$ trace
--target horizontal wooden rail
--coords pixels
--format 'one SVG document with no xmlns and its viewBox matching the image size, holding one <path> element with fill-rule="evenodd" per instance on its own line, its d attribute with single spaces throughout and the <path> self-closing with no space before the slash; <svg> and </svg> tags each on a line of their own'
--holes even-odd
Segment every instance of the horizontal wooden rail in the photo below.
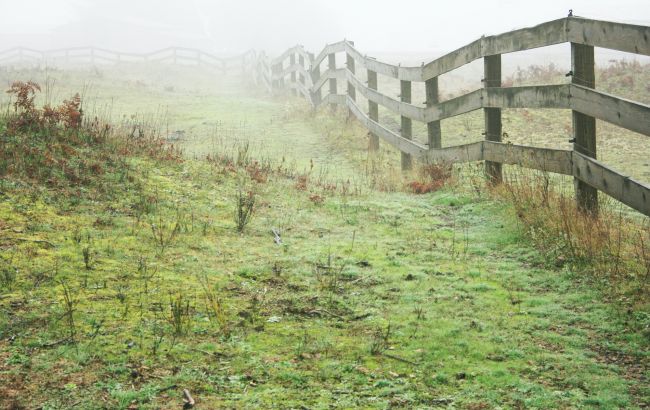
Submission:
<svg viewBox="0 0 650 410">
<path fill-rule="evenodd" d="M 417 158 L 421 158 L 427 150 L 427 148 L 411 140 L 405 138 L 383 126 L 377 122 L 370 119 L 369 116 L 362 112 L 355 102 L 351 98 L 347 97 L 347 98 L 337 102 L 348 107 L 351 113 L 372 133 L 383 139 L 401 151 L 412 155 Z"/>
<path fill-rule="evenodd" d="M 360 66 L 386 76 L 405 81 L 425 81 L 458 68 L 486 56 L 516 52 L 570 42 L 588 45 L 650 56 L 650 28 L 645 26 L 585 19 L 577 17 L 568 17 L 544 23 L 533 27 L 520 29 L 497 35 L 484 37 L 419 67 L 406 67 L 384 63 L 363 55 L 348 42 L 344 42 L 345 49 L 330 49 L 325 53 L 344 51 L 353 57 Z M 315 61 L 320 62 L 324 56 L 320 56 Z M 342 43 L 334 43 L 338 46 Z"/>
<path fill-rule="evenodd" d="M 232 70 L 240 70 L 246 66 L 246 61 L 254 56 L 254 51 L 250 50 L 242 54 L 234 56 L 219 56 L 196 49 L 183 47 L 170 47 L 142 54 L 126 52 L 119 52 L 97 47 L 75 47 L 64 49 L 58 49 L 42 51 L 21 47 L 16 47 L 11 49 L 0 51 L 0 64 L 17 63 L 24 61 L 50 63 L 62 61 L 72 63 L 83 63 L 101 61 L 107 63 L 161 62 L 171 62 L 194 63 L 198 65 L 205 65 L 214 67 L 224 72 Z"/>
<path fill-rule="evenodd" d="M 345 79 L 345 75 L 346 69 L 338 69 L 334 70 L 328 70 L 324 72 L 318 80 L 314 83 L 312 87 L 312 91 L 315 92 L 321 89 L 325 83 L 327 83 L 329 79 L 336 78 L 334 79 L 340 80 Z"/>
<path fill-rule="evenodd" d="M 347 43 L 346 41 L 343 41 L 331 44 L 324 47 L 324 48 L 314 59 L 312 66 L 316 66 L 321 64 L 324 59 L 330 54 L 342 52 L 346 50 Z"/>
<path fill-rule="evenodd" d="M 650 185 L 644 184 L 621 174 L 598 161 L 577 152 L 573 151 L 573 175 L 578 179 L 646 215 L 650 217 Z"/>
</svg>

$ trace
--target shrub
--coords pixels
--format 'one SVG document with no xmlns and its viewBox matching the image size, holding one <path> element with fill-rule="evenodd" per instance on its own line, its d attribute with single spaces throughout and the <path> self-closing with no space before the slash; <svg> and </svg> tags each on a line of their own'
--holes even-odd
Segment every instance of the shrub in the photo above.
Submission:
<svg viewBox="0 0 650 410">
<path fill-rule="evenodd" d="M 243 189 L 239 188 L 237 192 L 236 198 L 235 221 L 238 232 L 243 232 L 245 228 L 252 218 L 256 199 L 254 192 L 250 191 L 246 192 L 245 193 Z"/>
<path fill-rule="evenodd" d="M 55 107 L 47 105 L 40 108 L 35 105 L 34 101 L 41 88 L 36 82 L 14 82 L 7 92 L 13 97 L 13 111 L 0 121 L 0 130 L 6 124 L 6 131 L 0 140 L 0 177 L 11 176 L 20 179 L 43 183 L 55 188 L 76 187 L 80 184 L 88 186 L 99 175 L 109 172 L 123 172 L 126 166 L 123 156 L 133 156 L 142 155 L 158 160 L 181 161 L 181 151 L 154 135 L 148 138 L 132 138 L 115 130 L 109 125 L 96 118 L 84 120 L 81 97 L 77 94 Z"/>
<path fill-rule="evenodd" d="M 452 174 L 452 166 L 436 164 L 428 164 L 419 168 L 419 180 L 413 181 L 406 184 L 406 187 L 415 194 L 424 194 L 436 191 L 444 186 L 450 178 Z"/>
</svg>

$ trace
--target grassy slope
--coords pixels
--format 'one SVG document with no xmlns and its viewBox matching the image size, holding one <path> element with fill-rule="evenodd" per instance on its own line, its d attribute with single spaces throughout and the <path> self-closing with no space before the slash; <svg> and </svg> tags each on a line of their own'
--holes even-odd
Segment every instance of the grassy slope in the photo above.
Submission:
<svg viewBox="0 0 650 410">
<path fill-rule="evenodd" d="M 358 195 L 318 186 L 315 174 L 305 191 L 296 188 L 296 180 L 276 175 L 262 185 L 249 181 L 243 170 L 193 161 L 175 164 L 132 158 L 128 169 L 102 177 L 115 182 L 112 196 L 92 200 L 27 189 L 3 180 L 0 198 L 0 224 L 3 274 L 16 273 L 16 280 L 3 282 L 0 298 L 0 375 L 10 382 L 0 385 L 0 404 L 50 408 L 179 408 L 181 388 L 188 388 L 199 401 L 199 408 L 232 407 L 384 407 L 538 408 L 571 407 L 633 408 L 647 402 L 647 331 L 639 320 L 601 301 L 603 296 L 569 272 L 546 268 L 543 257 L 527 245 L 501 205 L 450 189 L 423 196 L 362 190 Z M 258 193 L 257 214 L 243 235 L 236 232 L 233 221 L 234 195 L 240 180 Z M 280 132 L 297 140 L 320 137 L 325 116 L 313 120 L 296 117 L 298 128 Z M 164 251 L 153 239 L 150 223 L 171 228 L 179 220 L 181 232 Z M 206 276 L 213 295 L 221 301 L 220 320 L 208 314 L 201 278 Z M 170 305 L 180 297 L 189 305 L 176 336 Z M 256 118 L 270 118 L 286 108 L 269 101 L 255 103 Z M 72 328 L 65 313 L 64 286 L 69 288 L 74 304 Z M 235 97 L 220 100 L 223 112 L 242 101 Z M 284 245 L 274 244 L 271 227 L 280 229 Z M 320 206 L 308 198 L 315 194 L 326 197 Z M 84 249 L 91 251 L 90 270 L 84 262 Z M 76 343 L 65 343 L 72 329 Z"/>
</svg>

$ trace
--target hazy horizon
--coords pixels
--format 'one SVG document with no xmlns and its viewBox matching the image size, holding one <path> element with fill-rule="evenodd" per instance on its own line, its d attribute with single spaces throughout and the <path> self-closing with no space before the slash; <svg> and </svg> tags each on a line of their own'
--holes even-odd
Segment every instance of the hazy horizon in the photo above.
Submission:
<svg viewBox="0 0 650 410">
<path fill-rule="evenodd" d="M 353 40 L 360 49 L 370 52 L 389 52 L 405 54 L 438 53 L 455 49 L 484 35 L 495 34 L 563 17 L 572 9 L 576 15 L 599 19 L 647 24 L 650 19 L 650 1 L 622 0 L 613 7 L 606 1 L 572 1 L 552 0 L 536 4 L 511 0 L 491 3 L 472 1 L 460 4 L 440 5 L 430 1 L 406 0 L 398 4 L 365 0 L 346 2 L 339 0 L 301 2 L 296 0 L 263 1 L 247 0 L 236 2 L 194 0 L 187 2 L 175 1 L 73 0 L 8 2 L 3 0 L 3 11 L 0 15 L 0 50 L 22 45 L 43 50 L 58 48 L 85 46 L 103 47 L 119 51 L 141 52 L 169 46 L 185 46 L 223 53 L 235 53 L 254 48 L 276 53 L 296 43 L 303 44 L 310 50 L 318 52 L 325 44 L 346 38 Z"/>
</svg>

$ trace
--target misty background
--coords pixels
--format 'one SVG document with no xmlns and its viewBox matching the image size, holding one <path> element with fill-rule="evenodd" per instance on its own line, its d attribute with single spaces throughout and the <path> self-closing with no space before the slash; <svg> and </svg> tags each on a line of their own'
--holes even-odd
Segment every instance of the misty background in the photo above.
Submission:
<svg viewBox="0 0 650 410">
<path fill-rule="evenodd" d="M 72 47 L 93 46 L 128 52 L 146 52 L 170 46 L 192 47 L 223 54 L 234 54 L 253 48 L 277 53 L 299 42 L 316 53 L 327 43 L 347 39 L 354 40 L 358 48 L 366 52 L 414 53 L 434 56 L 455 49 L 484 35 L 496 34 L 566 16 L 570 8 L 578 16 L 640 24 L 650 24 L 650 0 L 595 1 L 591 0 L 499 1 L 440 2 L 428 0 L 379 1 L 375 0 L 272 0 L 211 1 L 204 0 L 0 0 L 0 49 L 22 46 L 42 50 Z"/>
</svg>

